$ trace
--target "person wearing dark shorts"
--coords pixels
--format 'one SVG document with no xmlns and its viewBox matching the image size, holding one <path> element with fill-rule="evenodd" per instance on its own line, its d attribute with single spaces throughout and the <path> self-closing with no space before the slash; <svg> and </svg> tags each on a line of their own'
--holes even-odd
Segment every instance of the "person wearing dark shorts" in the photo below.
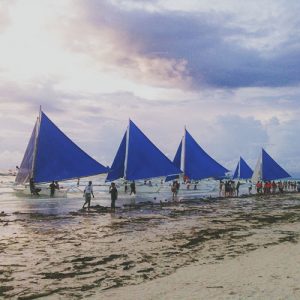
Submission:
<svg viewBox="0 0 300 300">
<path fill-rule="evenodd" d="M 93 181 L 89 181 L 88 185 L 85 188 L 84 192 L 85 202 L 82 208 L 85 208 L 86 203 L 88 206 L 88 211 L 90 208 L 91 197 L 92 195 L 94 199 L 93 189 L 92 182 Z"/>
<path fill-rule="evenodd" d="M 50 196 L 53 197 L 54 197 L 56 186 L 53 180 L 52 182 L 49 186 L 50 190 Z"/>
<path fill-rule="evenodd" d="M 118 196 L 118 192 L 114 182 L 112 182 L 110 188 L 109 187 L 109 192 L 111 196 L 111 211 L 115 211 L 115 201 L 116 201 Z"/>
<path fill-rule="evenodd" d="M 133 180 L 130 185 L 130 190 L 131 188 L 130 193 L 130 195 L 135 194 L 136 194 L 136 188 L 135 183 Z"/>
</svg>

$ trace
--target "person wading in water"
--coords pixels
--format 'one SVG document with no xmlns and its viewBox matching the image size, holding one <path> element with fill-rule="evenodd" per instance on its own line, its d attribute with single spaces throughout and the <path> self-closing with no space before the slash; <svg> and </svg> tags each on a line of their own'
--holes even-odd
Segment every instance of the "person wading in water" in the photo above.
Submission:
<svg viewBox="0 0 300 300">
<path fill-rule="evenodd" d="M 114 182 L 112 182 L 110 188 L 109 187 L 109 192 L 111 196 L 111 211 L 115 212 L 115 201 L 116 201 L 118 196 L 118 192 Z"/>
<path fill-rule="evenodd" d="M 54 197 L 56 186 L 56 185 L 53 180 L 52 182 L 49 186 L 50 190 L 50 197 Z"/>
<path fill-rule="evenodd" d="M 94 199 L 93 189 L 92 182 L 93 181 L 89 181 L 88 185 L 85 188 L 84 192 L 85 202 L 82 208 L 85 208 L 86 203 L 88 206 L 88 211 L 90 208 L 91 197 L 92 195 Z"/>
<path fill-rule="evenodd" d="M 130 195 L 135 194 L 136 194 L 136 190 L 135 181 L 132 181 L 130 185 L 130 190 L 131 188 L 130 193 Z"/>
</svg>

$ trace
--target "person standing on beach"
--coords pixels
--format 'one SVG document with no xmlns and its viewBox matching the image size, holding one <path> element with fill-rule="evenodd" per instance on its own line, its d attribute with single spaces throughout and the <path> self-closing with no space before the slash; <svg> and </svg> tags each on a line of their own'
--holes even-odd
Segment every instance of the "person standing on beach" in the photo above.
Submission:
<svg viewBox="0 0 300 300">
<path fill-rule="evenodd" d="M 92 195 L 94 199 L 93 189 L 92 182 L 93 181 L 89 181 L 88 185 L 85 188 L 84 192 L 85 202 L 82 208 L 85 208 L 86 203 L 88 206 L 88 211 L 90 208 L 91 197 Z"/>
<path fill-rule="evenodd" d="M 278 188 L 280 193 L 283 193 L 283 185 L 281 181 L 279 181 L 278 184 Z"/>
<path fill-rule="evenodd" d="M 173 201 L 174 201 L 177 194 L 177 190 L 176 183 L 177 182 L 173 181 L 171 189 L 172 195 L 172 197 Z"/>
<path fill-rule="evenodd" d="M 39 192 L 42 190 L 40 188 L 36 188 L 34 181 L 34 179 L 32 178 L 30 178 L 29 187 L 30 185 L 30 191 L 32 195 L 35 195 L 39 196 Z"/>
<path fill-rule="evenodd" d="M 59 186 L 59 185 L 58 181 L 55 181 L 55 187 L 58 191 L 60 187 Z"/>
<path fill-rule="evenodd" d="M 130 185 L 130 190 L 131 188 L 130 195 L 134 194 L 135 195 L 136 194 L 136 190 L 135 181 L 132 181 Z"/>
<path fill-rule="evenodd" d="M 115 211 L 115 201 L 116 201 L 118 196 L 118 192 L 114 182 L 112 182 L 110 188 L 109 187 L 109 192 L 111 196 L 111 211 Z"/>
<path fill-rule="evenodd" d="M 239 193 L 240 181 L 238 181 L 236 185 L 236 196 L 239 197 Z"/>
<path fill-rule="evenodd" d="M 221 197 L 222 196 L 224 183 L 221 179 L 219 182 L 219 197 Z"/>
<path fill-rule="evenodd" d="M 126 194 L 128 189 L 127 181 L 125 181 L 124 184 L 124 190 Z"/>
<path fill-rule="evenodd" d="M 248 188 L 248 192 L 250 196 L 251 194 L 252 188 L 252 184 L 250 184 Z"/>
<path fill-rule="evenodd" d="M 53 182 L 49 185 L 50 191 L 50 197 L 54 197 L 56 186 L 54 181 L 51 181 Z"/>
</svg>

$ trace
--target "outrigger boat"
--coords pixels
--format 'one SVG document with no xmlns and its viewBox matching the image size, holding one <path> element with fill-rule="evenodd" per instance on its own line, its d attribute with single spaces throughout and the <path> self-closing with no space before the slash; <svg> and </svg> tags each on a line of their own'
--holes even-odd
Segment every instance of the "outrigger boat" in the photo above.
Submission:
<svg viewBox="0 0 300 300">
<path fill-rule="evenodd" d="M 120 186 L 119 193 L 125 193 L 125 187 L 127 184 L 127 194 L 130 190 L 129 184 L 135 180 L 137 195 L 142 194 L 151 194 L 159 192 L 161 186 L 160 182 L 161 178 L 171 174 L 173 175 L 182 173 L 180 172 L 182 171 L 171 162 L 146 136 L 130 119 L 129 124 L 124 135 L 106 179 L 107 182 L 116 181 L 116 184 Z"/>
<path fill-rule="evenodd" d="M 240 157 L 240 158 L 234 173 L 232 179 L 243 180 L 249 180 L 252 178 L 253 172 L 253 171 L 242 157 Z"/>
<path fill-rule="evenodd" d="M 262 148 L 261 154 L 260 154 L 255 168 L 253 174 L 252 179 L 252 183 L 256 183 L 259 181 L 269 181 L 274 180 L 283 179 L 291 177 L 291 175 L 284 170 L 266 151 Z"/>
<path fill-rule="evenodd" d="M 204 179 L 217 179 L 224 178 L 228 170 L 220 164 L 209 155 L 202 148 L 185 128 L 183 136 L 176 153 L 173 161 L 174 165 L 181 169 L 183 172 L 182 176 L 167 176 L 165 181 L 177 180 L 181 181 L 179 192 L 179 195 L 190 194 L 201 194 L 202 192 L 206 194 L 216 190 L 217 186 L 216 182 L 207 182 L 209 181 L 199 182 Z M 207 189 L 201 191 L 204 187 Z"/>
<path fill-rule="evenodd" d="M 109 172 L 108 168 L 103 166 L 85 152 L 63 133 L 46 115 L 41 109 L 33 130 L 17 175 L 15 181 L 14 191 L 28 195 L 32 194 L 30 189 L 29 182 L 31 178 L 40 190 L 39 195 L 48 196 L 50 195 L 49 183 L 53 181 L 67 181 L 65 188 L 55 190 L 54 197 L 66 197 L 68 191 L 73 190 L 74 186 L 70 181 L 80 178 Z"/>
</svg>

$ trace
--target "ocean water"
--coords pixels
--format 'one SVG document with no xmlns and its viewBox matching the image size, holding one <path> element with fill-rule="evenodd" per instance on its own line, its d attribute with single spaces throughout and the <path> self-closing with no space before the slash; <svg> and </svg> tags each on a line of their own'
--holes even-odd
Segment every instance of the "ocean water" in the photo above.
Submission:
<svg viewBox="0 0 300 300">
<path fill-rule="evenodd" d="M 77 181 L 71 181 L 60 183 L 61 188 L 71 188 L 66 197 L 58 198 L 51 198 L 48 196 L 35 196 L 20 194 L 13 190 L 15 177 L 13 176 L 0 176 L 0 210 L 9 213 L 21 212 L 24 213 L 37 213 L 57 215 L 79 210 L 84 203 L 83 192 L 85 186 L 89 180 L 93 180 L 94 192 L 95 198 L 92 198 L 91 205 L 98 205 L 106 207 L 110 207 L 110 194 L 108 193 L 109 185 L 104 183 L 104 178 L 100 177 L 93 177 L 80 181 L 79 187 L 77 187 Z M 123 186 L 118 186 L 119 196 L 117 202 L 117 206 L 122 208 L 133 203 L 138 204 L 146 202 L 158 203 L 171 201 L 172 197 L 171 187 L 171 183 L 164 183 L 162 186 L 160 180 L 153 182 L 153 187 L 146 189 L 142 182 L 136 182 L 137 195 L 134 197 L 124 193 Z M 182 189 L 178 195 L 177 200 L 187 200 L 212 197 L 219 197 L 219 182 L 212 180 L 204 180 L 197 184 L 197 188 L 195 191 L 192 184 L 189 191 L 181 185 Z M 240 195 L 244 194 L 248 194 L 248 188 L 249 184 L 242 184 L 240 188 Z"/>
</svg>

